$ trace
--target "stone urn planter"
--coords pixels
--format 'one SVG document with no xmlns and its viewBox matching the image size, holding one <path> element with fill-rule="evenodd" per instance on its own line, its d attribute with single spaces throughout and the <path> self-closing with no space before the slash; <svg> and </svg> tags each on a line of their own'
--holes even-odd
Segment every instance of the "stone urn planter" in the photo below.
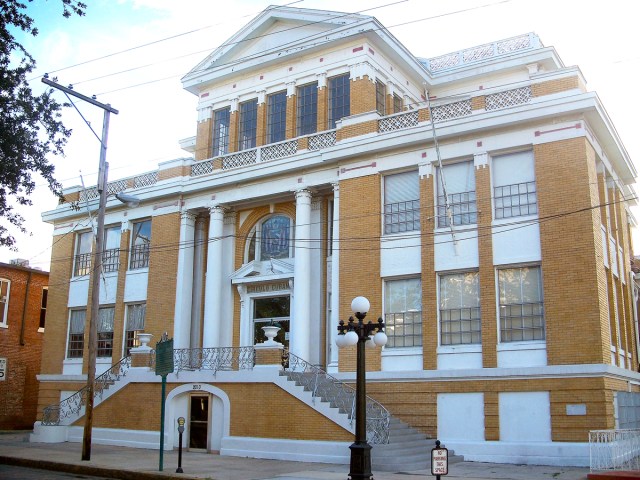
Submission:
<svg viewBox="0 0 640 480">
<path fill-rule="evenodd" d="M 267 344 L 273 344 L 277 343 L 274 339 L 277 335 L 281 328 L 280 324 L 274 323 L 261 327 L 267 339 L 264 343 Z"/>
<path fill-rule="evenodd" d="M 149 333 L 139 333 L 138 332 L 137 337 L 140 342 L 140 347 L 145 348 L 150 348 L 148 345 L 153 335 Z"/>
</svg>

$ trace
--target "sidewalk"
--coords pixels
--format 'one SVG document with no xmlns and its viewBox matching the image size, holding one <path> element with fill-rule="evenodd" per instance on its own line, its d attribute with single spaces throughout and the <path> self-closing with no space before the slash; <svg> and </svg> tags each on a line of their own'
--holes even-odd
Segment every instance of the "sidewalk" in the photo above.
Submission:
<svg viewBox="0 0 640 480">
<path fill-rule="evenodd" d="M 164 452 L 164 472 L 159 472 L 159 450 L 153 450 L 101 445 L 92 445 L 90 461 L 81 461 L 82 444 L 78 443 L 47 444 L 39 443 L 28 443 L 28 432 L 0 432 L 0 464 L 8 464 L 127 480 L 182 479 L 247 480 L 347 480 L 349 465 L 341 465 L 231 457 L 184 451 L 182 462 L 183 474 L 176 474 L 178 451 Z M 540 466 L 510 465 L 470 462 L 449 465 L 449 474 L 442 479 L 495 480 L 582 480 L 587 478 L 589 468 Z M 428 469 L 419 471 L 391 473 L 373 471 L 375 480 L 405 480 L 434 478 Z"/>
</svg>

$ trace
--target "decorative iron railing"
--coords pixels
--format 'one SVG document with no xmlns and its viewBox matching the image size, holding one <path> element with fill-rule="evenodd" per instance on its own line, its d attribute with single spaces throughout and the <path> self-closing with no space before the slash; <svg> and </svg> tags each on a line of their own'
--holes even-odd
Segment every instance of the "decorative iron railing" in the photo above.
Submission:
<svg viewBox="0 0 640 480">
<path fill-rule="evenodd" d="M 289 379 L 293 380 L 311 392 L 313 398 L 320 398 L 348 415 L 352 424 L 355 420 L 355 412 L 356 390 L 351 386 L 336 379 L 319 367 L 310 363 L 291 353 L 285 352 L 283 359 L 283 367 Z M 367 441 L 371 444 L 387 444 L 389 440 L 389 425 L 391 416 L 388 410 L 374 399 L 367 397 L 366 401 L 367 435 Z"/>
<path fill-rule="evenodd" d="M 589 432 L 590 458 L 590 471 L 615 470 L 640 470 L 640 429 L 624 429 L 622 430 L 598 430 Z"/>
<path fill-rule="evenodd" d="M 49 426 L 56 426 L 61 424 L 61 422 L 75 415 L 80 415 L 87 398 L 89 387 L 85 387 L 63 400 L 58 404 L 45 407 L 43 412 L 42 425 Z M 131 357 L 128 356 L 123 358 L 103 373 L 95 378 L 94 385 L 94 399 L 98 397 L 102 398 L 104 391 L 126 374 L 131 365 Z"/>
<path fill-rule="evenodd" d="M 181 371 L 210 370 L 214 375 L 221 370 L 233 371 L 242 370 L 252 370 L 255 364 L 255 351 L 254 347 L 221 347 L 217 348 L 174 349 L 174 373 L 178 374 Z"/>
</svg>

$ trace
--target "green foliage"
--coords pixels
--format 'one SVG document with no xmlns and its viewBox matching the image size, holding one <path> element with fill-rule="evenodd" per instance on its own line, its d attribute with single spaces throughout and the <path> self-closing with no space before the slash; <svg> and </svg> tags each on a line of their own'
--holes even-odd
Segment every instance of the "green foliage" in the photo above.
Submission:
<svg viewBox="0 0 640 480">
<path fill-rule="evenodd" d="M 28 4 L 18 0 L 3 0 L 0 4 L 0 218 L 7 221 L 21 231 L 27 233 L 22 216 L 16 212 L 11 203 L 22 205 L 33 205 L 29 197 L 35 187 L 34 175 L 41 175 L 54 194 L 62 198 L 62 188 L 54 176 L 54 166 L 48 159 L 48 155 L 63 155 L 63 148 L 72 131 L 65 128 L 60 119 L 62 106 L 52 98 L 52 89 L 35 96 L 28 84 L 26 76 L 35 69 L 36 61 L 16 39 L 11 32 L 17 29 L 35 37 L 38 33 L 34 21 L 27 13 Z M 75 15 L 83 16 L 87 5 L 76 0 L 60 0 L 62 5 L 62 15 L 66 18 Z M 2 220 L 0 227 L 0 246 L 15 248 L 15 240 Z"/>
</svg>

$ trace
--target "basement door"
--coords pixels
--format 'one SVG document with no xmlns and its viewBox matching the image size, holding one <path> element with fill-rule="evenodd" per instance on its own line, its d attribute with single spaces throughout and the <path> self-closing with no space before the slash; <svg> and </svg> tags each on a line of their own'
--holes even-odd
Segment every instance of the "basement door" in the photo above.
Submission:
<svg viewBox="0 0 640 480">
<path fill-rule="evenodd" d="M 209 437 L 211 418 L 211 410 L 210 408 L 211 400 L 209 395 L 194 395 L 190 397 L 189 449 L 193 451 L 209 451 Z"/>
</svg>

